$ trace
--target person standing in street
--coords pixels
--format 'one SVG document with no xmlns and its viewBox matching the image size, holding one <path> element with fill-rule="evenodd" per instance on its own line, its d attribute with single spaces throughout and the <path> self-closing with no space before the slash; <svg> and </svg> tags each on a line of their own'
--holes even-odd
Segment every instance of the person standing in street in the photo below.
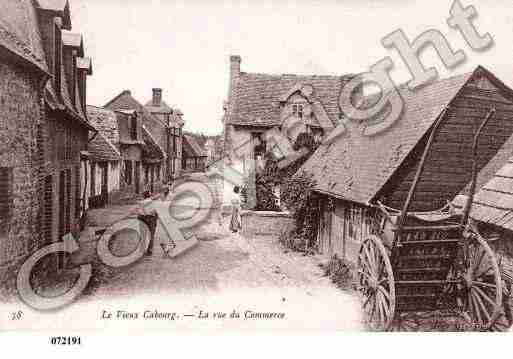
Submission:
<svg viewBox="0 0 513 359">
<path fill-rule="evenodd" d="M 143 200 L 139 202 L 138 207 L 136 211 L 138 219 L 145 223 L 148 227 L 150 231 L 150 240 L 146 255 L 152 255 L 153 252 L 154 242 L 156 232 L 158 217 L 157 211 L 153 208 L 152 203 L 154 199 L 151 195 L 151 191 L 143 191 Z"/>
<path fill-rule="evenodd" d="M 236 233 L 242 228 L 241 217 L 241 204 L 239 199 L 235 198 L 234 197 L 231 201 L 232 208 L 232 212 L 229 229 L 234 233 Z M 235 185 L 234 190 L 234 194 L 235 192 L 238 196 L 240 192 L 240 187 Z"/>
</svg>

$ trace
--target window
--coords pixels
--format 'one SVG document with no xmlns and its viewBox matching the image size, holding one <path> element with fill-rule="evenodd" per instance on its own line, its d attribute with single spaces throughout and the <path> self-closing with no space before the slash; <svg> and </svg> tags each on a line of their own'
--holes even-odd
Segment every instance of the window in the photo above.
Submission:
<svg viewBox="0 0 513 359">
<path fill-rule="evenodd" d="M 300 118 L 303 118 L 304 108 L 302 104 L 293 104 L 292 109 L 293 115 Z"/>
<path fill-rule="evenodd" d="M 125 182 L 127 185 L 131 185 L 132 183 L 132 161 L 128 160 L 125 160 Z"/>
<path fill-rule="evenodd" d="M 263 133 L 262 133 L 254 132 L 256 133 L 251 133 L 252 139 L 252 141 L 254 145 L 254 157 L 256 160 L 259 156 L 262 157 L 264 156 L 267 148 L 267 146 Z"/>
<path fill-rule="evenodd" d="M 157 164 L 156 169 L 156 180 L 159 181 L 160 181 L 161 169 L 161 165 L 159 164 Z"/>
<path fill-rule="evenodd" d="M 13 190 L 13 173 L 12 168 L 0 167 L 0 234 L 4 234 L 7 233 L 8 224 L 9 224 L 12 217 L 13 197 L 12 188 Z"/>
</svg>

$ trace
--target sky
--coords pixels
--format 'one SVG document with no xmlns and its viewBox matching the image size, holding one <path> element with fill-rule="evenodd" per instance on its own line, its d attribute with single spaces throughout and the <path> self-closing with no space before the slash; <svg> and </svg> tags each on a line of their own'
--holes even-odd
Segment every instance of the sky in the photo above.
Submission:
<svg viewBox="0 0 513 359">
<path fill-rule="evenodd" d="M 421 57 L 426 67 L 435 66 L 442 78 L 471 71 L 478 65 L 484 65 L 509 86 L 513 86 L 513 9 L 510 0 L 460 0 L 463 6 L 473 5 L 479 15 L 472 21 L 480 34 L 489 33 L 494 40 L 494 46 L 484 52 L 475 52 L 466 43 L 460 33 L 447 25 L 452 0 L 409 1 L 405 0 L 271 1 L 251 1 L 191 0 L 187 1 L 161 0 L 70 0 L 74 32 L 83 33 L 87 55 L 93 58 L 94 74 L 88 79 L 88 105 L 102 106 L 121 92 L 128 89 L 143 104 L 151 99 L 152 87 L 164 88 L 163 98 L 170 106 L 183 110 L 186 130 L 208 134 L 219 134 L 222 129 L 223 101 L 227 100 L 229 79 L 229 56 L 234 54 L 242 56 L 241 70 L 247 72 L 282 74 L 325 74 L 338 75 L 368 71 L 370 66 L 387 56 L 392 58 L 394 65 L 391 75 L 396 85 L 412 79 L 396 50 L 382 47 L 381 38 L 401 28 L 411 41 L 426 30 L 435 29 L 443 33 L 454 50 L 464 50 L 466 62 L 453 69 L 447 70 L 431 47 L 424 50 Z"/>
</svg>

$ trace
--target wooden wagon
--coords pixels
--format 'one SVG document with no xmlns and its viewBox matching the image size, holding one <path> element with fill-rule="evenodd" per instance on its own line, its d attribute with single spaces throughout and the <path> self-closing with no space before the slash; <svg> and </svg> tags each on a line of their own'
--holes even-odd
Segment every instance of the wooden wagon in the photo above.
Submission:
<svg viewBox="0 0 513 359">
<path fill-rule="evenodd" d="M 445 208 L 434 212 L 410 212 L 409 209 L 426 160 L 438 128 L 444 117 L 440 115 L 432 130 L 402 210 L 392 209 L 380 203 L 375 204 L 383 214 L 378 233 L 367 238 L 360 247 L 357 266 L 357 274 L 359 289 L 362 294 L 364 314 L 370 328 L 376 330 L 390 330 L 400 326 L 400 317 L 407 312 L 457 311 L 469 320 L 470 325 L 473 329 L 482 330 L 500 329 L 499 326 L 507 327 L 511 324 L 505 319 L 503 307 L 503 285 L 497 260 L 486 240 L 481 236 L 469 217 L 476 185 L 477 169 L 477 145 L 481 131 L 496 111 L 491 109 L 475 133 L 472 150 L 473 162 L 468 200 L 463 211 L 456 214 L 449 205 Z"/>
</svg>

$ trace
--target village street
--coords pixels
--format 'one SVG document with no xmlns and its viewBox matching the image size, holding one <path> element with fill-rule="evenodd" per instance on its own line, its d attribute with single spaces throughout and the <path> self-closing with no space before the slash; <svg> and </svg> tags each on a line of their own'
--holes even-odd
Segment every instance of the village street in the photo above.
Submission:
<svg viewBox="0 0 513 359">
<path fill-rule="evenodd" d="M 235 309 L 244 317 L 246 311 L 259 312 L 276 312 L 285 313 L 285 320 L 233 321 L 199 321 L 177 322 L 178 328 L 182 324 L 192 328 L 209 328 L 214 327 L 259 329 L 315 329 L 358 330 L 362 329 L 359 302 L 354 294 L 337 289 L 324 274 L 319 265 L 326 258 L 306 256 L 287 251 L 273 238 L 268 237 L 246 238 L 228 231 L 228 217 L 224 216 L 222 226 L 211 218 L 192 230 L 199 240 L 197 245 L 174 259 L 166 258 L 159 244 L 160 237 L 165 234 L 158 229 L 153 252 L 132 266 L 116 270 L 98 284 L 92 292 L 82 297 L 76 305 L 84 310 L 83 306 L 114 302 L 112 310 L 124 309 L 133 311 L 135 307 L 161 311 L 185 311 L 199 318 L 199 311 L 208 312 L 224 311 L 231 312 Z M 92 221 L 109 221 L 109 208 L 96 212 L 101 218 L 94 218 L 96 213 L 92 212 Z M 114 251 L 128 251 L 126 242 L 114 244 Z M 174 206 L 185 211 L 189 210 L 186 198 Z M 120 210 L 115 207 L 112 212 L 115 217 Z M 120 307 L 127 299 L 130 304 Z"/>
</svg>

